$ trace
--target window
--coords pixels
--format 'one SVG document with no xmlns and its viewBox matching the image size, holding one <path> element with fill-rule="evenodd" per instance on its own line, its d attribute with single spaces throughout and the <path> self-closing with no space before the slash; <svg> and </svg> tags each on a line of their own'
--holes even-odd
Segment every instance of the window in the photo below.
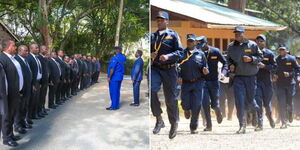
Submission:
<svg viewBox="0 0 300 150">
<path fill-rule="evenodd" d="M 222 51 L 226 51 L 228 46 L 228 39 L 222 39 L 222 45 L 223 43 L 222 47 Z"/>
<path fill-rule="evenodd" d="M 208 42 L 208 45 L 212 45 L 212 38 L 207 38 Z"/>
<path fill-rule="evenodd" d="M 214 39 L 214 47 L 220 48 L 220 40 L 221 39 L 218 38 Z"/>
</svg>

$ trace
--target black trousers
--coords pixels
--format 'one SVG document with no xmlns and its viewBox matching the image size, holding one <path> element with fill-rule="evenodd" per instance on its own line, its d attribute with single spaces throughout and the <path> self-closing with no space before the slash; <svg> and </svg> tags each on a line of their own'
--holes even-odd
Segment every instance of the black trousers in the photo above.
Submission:
<svg viewBox="0 0 300 150">
<path fill-rule="evenodd" d="M 56 95 L 55 102 L 56 104 L 61 101 L 62 96 L 61 91 L 63 87 L 63 81 L 60 81 L 58 84 L 56 92 L 56 93 L 55 97 Z"/>
<path fill-rule="evenodd" d="M 38 112 L 42 111 L 45 107 L 46 98 L 48 87 L 48 82 L 45 83 L 44 82 L 41 86 L 40 93 L 40 102 L 38 110 Z"/>
<path fill-rule="evenodd" d="M 30 97 L 30 93 L 28 96 L 24 96 L 20 97 L 19 108 L 17 109 L 16 114 L 14 120 L 14 125 L 16 128 L 23 127 L 24 127 L 25 123 L 26 116 L 27 112 L 27 108 Z"/>
<path fill-rule="evenodd" d="M 55 100 L 58 87 L 58 83 L 53 84 L 55 85 L 49 85 L 49 89 L 48 100 L 48 107 L 52 107 L 54 104 Z"/>
<path fill-rule="evenodd" d="M 20 97 L 20 96 L 18 93 L 17 95 L 9 96 L 8 99 L 8 112 L 2 116 L 2 127 L 3 141 L 13 140 L 10 138 L 15 135 L 13 133 L 13 128 L 14 118 L 17 111 L 19 107 Z"/>
<path fill-rule="evenodd" d="M 28 114 L 29 118 L 31 118 L 35 116 L 37 116 L 38 111 L 38 107 L 40 103 L 40 88 L 41 86 L 38 80 L 33 86 L 35 86 L 36 90 L 34 92 L 32 89 L 32 91 L 28 107 Z"/>
<path fill-rule="evenodd" d="M 71 94 L 76 94 L 77 92 L 78 85 L 78 81 L 79 81 L 77 77 L 75 77 L 71 84 Z"/>
</svg>

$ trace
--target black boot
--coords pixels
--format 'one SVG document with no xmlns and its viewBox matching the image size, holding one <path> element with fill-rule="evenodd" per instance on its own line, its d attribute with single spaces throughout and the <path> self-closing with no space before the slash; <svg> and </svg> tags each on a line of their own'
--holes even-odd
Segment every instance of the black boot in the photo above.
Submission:
<svg viewBox="0 0 300 150">
<path fill-rule="evenodd" d="M 156 124 L 154 129 L 153 130 L 153 134 L 158 134 L 160 132 L 161 128 L 164 128 L 165 126 L 161 116 L 157 116 L 156 119 Z"/>
<path fill-rule="evenodd" d="M 178 123 L 173 123 L 175 124 L 171 124 L 171 126 L 169 134 L 169 139 L 174 139 L 172 138 L 176 137 L 178 125 Z"/>
<path fill-rule="evenodd" d="M 219 107 L 218 107 L 214 108 L 214 109 L 217 119 L 218 124 L 221 124 L 223 119 L 221 112 Z"/>
<path fill-rule="evenodd" d="M 189 119 L 191 115 L 191 114 L 190 110 L 184 110 L 184 115 L 186 119 Z"/>
<path fill-rule="evenodd" d="M 254 130 L 255 131 L 262 131 L 263 130 L 263 126 L 260 122 Z"/>
<path fill-rule="evenodd" d="M 238 131 L 235 133 L 240 134 L 245 134 L 246 132 L 246 125 L 240 125 L 240 127 Z"/>
<path fill-rule="evenodd" d="M 267 115 L 267 117 L 269 121 L 271 127 L 274 128 L 275 128 L 275 123 L 273 118 L 272 117 L 271 113 Z"/>
</svg>

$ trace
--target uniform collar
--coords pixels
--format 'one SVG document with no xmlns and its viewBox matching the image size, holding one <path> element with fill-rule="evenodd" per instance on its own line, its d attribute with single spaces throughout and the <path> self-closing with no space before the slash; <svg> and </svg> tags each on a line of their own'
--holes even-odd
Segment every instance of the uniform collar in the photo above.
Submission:
<svg viewBox="0 0 300 150">
<path fill-rule="evenodd" d="M 167 32 L 168 28 L 164 29 L 166 30 L 158 31 L 158 34 L 161 35 Z"/>
</svg>

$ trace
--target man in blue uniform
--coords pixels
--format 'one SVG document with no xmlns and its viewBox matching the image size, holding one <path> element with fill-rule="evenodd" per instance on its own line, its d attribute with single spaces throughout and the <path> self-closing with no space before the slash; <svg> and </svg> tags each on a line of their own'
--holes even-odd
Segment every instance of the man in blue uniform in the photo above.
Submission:
<svg viewBox="0 0 300 150">
<path fill-rule="evenodd" d="M 257 36 L 256 41 L 259 47 L 263 54 L 263 61 L 258 64 L 259 66 L 259 70 L 257 74 L 257 86 L 255 99 L 258 105 L 259 105 L 258 118 L 258 124 L 255 130 L 256 131 L 261 131 L 263 128 L 263 110 L 262 106 L 264 106 L 266 111 L 266 115 L 269 121 L 271 127 L 274 128 L 275 126 L 274 119 L 273 121 L 272 114 L 271 101 L 273 93 L 273 89 L 271 79 L 271 73 L 274 72 L 275 67 L 276 69 L 275 57 L 272 51 L 266 48 L 266 36 L 261 34 Z"/>
<path fill-rule="evenodd" d="M 135 54 L 135 56 L 137 59 L 135 62 L 133 67 L 131 71 L 131 78 L 133 85 L 134 102 L 129 105 L 133 106 L 139 106 L 140 102 L 139 100 L 140 90 L 140 84 L 143 78 L 143 70 L 144 62 L 142 58 L 143 52 L 141 50 L 137 50 Z"/>
<path fill-rule="evenodd" d="M 234 31 L 235 35 L 235 41 L 231 42 L 228 48 L 228 60 L 230 71 L 234 75 L 233 84 L 234 89 L 235 101 L 239 123 L 240 129 L 235 133 L 240 134 L 244 134 L 246 131 L 246 124 L 245 115 L 246 110 L 253 112 L 258 111 L 259 108 L 254 99 L 255 95 L 256 87 L 256 75 L 259 69 L 258 65 L 261 61 L 263 56 L 256 43 L 253 41 L 247 39 L 244 33 L 245 31 L 244 27 L 240 26 L 236 26 Z"/>
<path fill-rule="evenodd" d="M 181 104 L 184 111 L 185 117 L 188 120 L 191 116 L 190 128 L 191 134 L 197 134 L 198 120 L 201 107 L 201 103 L 203 98 L 203 88 L 205 81 L 203 76 L 209 73 L 207 68 L 207 64 L 206 59 L 204 53 L 196 48 L 196 36 L 193 34 L 187 34 L 187 48 L 182 51 L 182 57 L 180 60 L 179 84 L 182 83 L 181 98 L 182 101 Z"/>
<path fill-rule="evenodd" d="M 299 69 L 299 66 L 294 56 L 289 55 L 286 47 L 280 47 L 279 50 L 279 55 L 276 59 L 277 65 L 276 74 L 275 78 L 277 78 L 277 89 L 278 95 L 277 93 L 279 104 L 279 109 L 282 126 L 279 128 L 283 129 L 287 128 L 287 117 L 290 123 L 293 121 L 293 104 L 292 100 L 294 95 L 295 95 L 295 84 L 296 84 L 295 80 L 295 76 L 297 76 L 297 73 Z"/>
<path fill-rule="evenodd" d="M 163 88 L 169 121 L 171 125 L 169 135 L 170 140 L 175 137 L 177 133 L 178 121 L 178 106 L 176 96 L 176 92 L 177 78 L 178 74 L 176 69 L 175 64 L 180 56 L 179 53 L 175 53 L 173 52 L 182 51 L 182 48 L 178 34 L 174 31 L 167 28 L 169 17 L 168 12 L 160 11 L 156 17 L 157 19 L 158 31 L 157 31 L 151 35 L 151 58 L 152 62 L 151 71 L 151 109 L 153 114 L 156 118 L 156 123 L 153 133 L 155 134 L 159 133 L 161 128 L 165 126 L 161 116 L 162 111 L 160 102 L 158 97 L 158 93 L 163 83 Z M 172 59 L 168 59 L 168 54 L 174 53 L 175 57 L 172 57 Z"/>
<path fill-rule="evenodd" d="M 113 49 L 115 49 L 116 55 L 113 57 L 111 59 L 108 66 L 107 80 L 109 84 L 109 88 L 111 101 L 111 106 L 105 109 L 110 110 L 115 110 L 119 109 L 120 97 L 120 91 L 121 85 L 125 71 L 125 66 L 126 58 L 122 53 L 122 47 L 118 46 L 117 46 Z"/>
<path fill-rule="evenodd" d="M 203 91 L 204 92 L 203 99 L 203 103 L 202 101 L 206 122 L 206 127 L 203 131 L 212 131 L 212 124 L 211 120 L 210 107 L 215 111 L 217 118 L 217 122 L 220 124 L 222 121 L 222 115 L 220 109 L 219 99 L 220 91 L 220 87 L 218 78 L 219 76 L 218 68 L 218 64 L 220 61 L 223 65 L 221 73 L 222 78 L 223 78 L 227 71 L 227 63 L 225 58 L 221 53 L 219 49 L 208 45 L 207 42 L 208 42 L 206 36 L 202 36 L 197 39 L 198 43 L 198 48 L 200 48 L 204 53 L 207 60 L 209 70 L 209 74 L 205 76 L 205 83 Z"/>
</svg>

